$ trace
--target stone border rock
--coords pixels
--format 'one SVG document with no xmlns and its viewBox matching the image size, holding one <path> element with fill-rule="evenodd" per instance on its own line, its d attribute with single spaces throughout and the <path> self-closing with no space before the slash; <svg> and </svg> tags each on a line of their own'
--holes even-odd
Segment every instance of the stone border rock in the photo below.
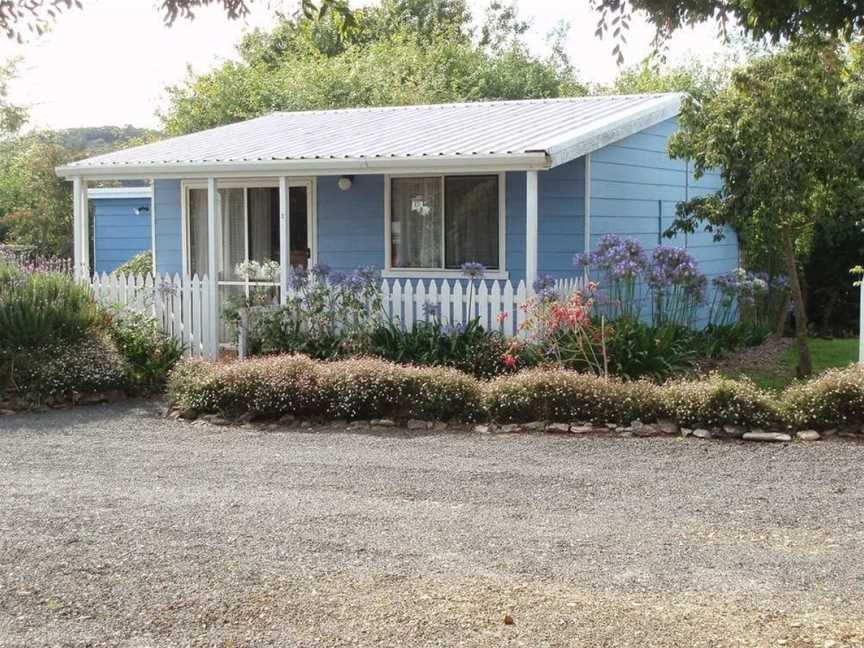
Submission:
<svg viewBox="0 0 864 648">
<path fill-rule="evenodd" d="M 311 431 L 341 429 L 350 432 L 381 432 L 401 430 L 418 433 L 469 432 L 484 435 L 497 435 L 534 433 L 568 435 L 602 435 L 622 438 L 635 437 L 673 437 L 712 440 L 737 440 L 782 443 L 795 441 L 812 442 L 828 437 L 864 438 L 857 428 L 844 431 L 830 430 L 819 432 L 815 430 L 802 430 L 793 434 L 788 431 L 753 429 L 732 425 L 713 428 L 685 428 L 670 420 L 662 420 L 652 423 L 644 423 L 636 419 L 628 425 L 610 423 L 599 425 L 586 422 L 559 422 L 537 421 L 526 423 L 487 423 L 471 424 L 441 421 L 378 419 L 349 421 L 341 419 L 333 420 L 299 419 L 289 414 L 278 419 L 259 420 L 249 412 L 233 420 L 213 414 L 201 414 L 170 407 L 163 410 L 163 417 L 188 421 L 195 425 L 234 426 L 262 431 Z"/>
<path fill-rule="evenodd" d="M 7 400 L 0 400 L 0 416 L 17 414 L 42 409 L 61 409 L 87 405 L 119 402 L 128 399 L 127 394 L 121 390 L 110 390 L 112 391 L 84 393 L 74 392 L 67 394 L 49 397 L 39 400 L 29 400 L 25 398 L 19 398 Z"/>
</svg>

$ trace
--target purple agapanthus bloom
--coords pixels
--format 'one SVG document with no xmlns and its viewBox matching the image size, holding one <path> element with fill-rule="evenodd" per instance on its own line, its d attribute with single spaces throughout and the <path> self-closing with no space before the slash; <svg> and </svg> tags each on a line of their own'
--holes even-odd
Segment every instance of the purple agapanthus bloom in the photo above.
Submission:
<svg viewBox="0 0 864 648">
<path fill-rule="evenodd" d="M 321 279 L 325 278 L 330 274 L 331 270 L 330 266 L 324 263 L 319 263 L 314 265 L 309 269 L 309 273 L 313 276 Z"/>
<path fill-rule="evenodd" d="M 482 279 L 487 269 L 481 263 L 474 261 L 462 263 L 461 268 L 462 273 L 471 280 Z"/>
<path fill-rule="evenodd" d="M 464 334 L 466 327 L 464 323 L 461 322 L 456 324 L 450 324 L 443 326 L 442 331 L 447 335 L 454 336 L 459 336 Z"/>
<path fill-rule="evenodd" d="M 581 253 L 574 256 L 574 264 L 581 270 L 589 267 L 593 267 L 608 274 L 612 280 L 632 280 L 648 268 L 648 261 L 643 246 L 636 239 L 622 239 L 614 234 L 605 234 L 600 240 L 595 251 L 590 253 Z"/>
<path fill-rule="evenodd" d="M 376 284 L 380 281 L 381 274 L 379 269 L 373 266 L 361 266 L 355 271 L 354 276 L 365 283 Z"/>
<path fill-rule="evenodd" d="M 427 302 L 422 305 L 422 312 L 425 318 L 436 318 L 440 317 L 441 313 L 441 305 L 431 302 Z"/>
<path fill-rule="evenodd" d="M 655 290 L 661 290 L 676 286 L 684 287 L 695 292 L 699 292 L 699 286 L 705 283 L 704 275 L 698 269 L 696 261 L 685 249 L 661 246 L 654 249 L 652 256 L 652 264 L 648 272 L 647 281 L 649 286 Z"/>
<path fill-rule="evenodd" d="M 533 290 L 538 293 L 546 289 L 554 287 L 555 281 L 551 274 L 545 273 L 540 273 L 532 284 Z"/>
<path fill-rule="evenodd" d="M 290 288 L 297 291 L 302 290 L 306 287 L 308 280 L 308 275 L 306 269 L 302 266 L 296 266 L 291 269 L 289 276 L 289 284 Z"/>
<path fill-rule="evenodd" d="M 348 279 L 348 275 L 346 273 L 339 271 L 334 271 L 330 273 L 328 280 L 332 287 L 339 287 L 343 285 L 346 281 Z"/>
</svg>

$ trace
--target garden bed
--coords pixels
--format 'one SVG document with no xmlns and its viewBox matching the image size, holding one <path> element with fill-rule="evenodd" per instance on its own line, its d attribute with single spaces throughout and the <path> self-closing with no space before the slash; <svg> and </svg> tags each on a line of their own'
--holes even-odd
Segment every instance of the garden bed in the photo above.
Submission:
<svg viewBox="0 0 864 648">
<path fill-rule="evenodd" d="M 545 431 L 577 434 L 602 432 L 637 436 L 670 435 L 787 441 L 800 431 L 799 439 L 816 439 L 821 434 L 858 434 L 864 421 L 864 370 L 856 366 L 830 371 L 805 383 L 794 385 L 778 395 L 763 390 L 748 380 L 734 380 L 715 374 L 702 379 L 670 381 L 660 385 L 644 381 L 627 381 L 556 369 L 534 369 L 484 382 L 452 369 L 405 366 L 370 358 L 323 362 L 297 355 L 283 355 L 226 364 L 187 359 L 176 368 L 169 381 L 169 394 L 176 416 L 186 418 L 208 417 L 209 422 L 241 422 L 263 421 L 268 425 L 344 421 L 354 427 L 390 427 L 399 423 L 416 430 L 444 430 L 451 426 L 483 432 Z"/>
</svg>

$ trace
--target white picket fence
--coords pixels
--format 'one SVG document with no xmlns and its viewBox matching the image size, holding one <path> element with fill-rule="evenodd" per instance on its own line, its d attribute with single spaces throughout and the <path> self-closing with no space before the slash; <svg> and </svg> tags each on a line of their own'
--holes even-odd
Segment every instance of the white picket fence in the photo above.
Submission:
<svg viewBox="0 0 864 648">
<path fill-rule="evenodd" d="M 438 310 L 441 321 L 453 325 L 476 319 L 486 330 L 496 330 L 510 336 L 515 336 L 526 319 L 526 311 L 523 307 L 530 298 L 529 291 L 524 281 L 520 281 L 515 288 L 510 281 L 478 281 L 473 284 L 463 281 L 383 280 L 382 293 L 384 311 L 392 320 L 398 320 L 407 328 L 413 327 L 414 322 L 429 319 L 430 305 Z M 582 279 L 573 277 L 556 281 L 555 288 L 563 296 L 568 296 L 583 287 Z"/>
<path fill-rule="evenodd" d="M 187 355 L 200 356 L 214 356 L 218 349 L 218 340 L 212 339 L 211 328 L 207 325 L 211 310 L 209 284 L 207 277 L 171 275 L 142 276 L 117 274 L 96 274 L 91 279 L 90 284 L 96 299 L 107 306 L 127 307 L 151 314 L 162 326 L 165 331 L 183 342 Z"/>
<path fill-rule="evenodd" d="M 431 318 L 432 306 L 442 322 L 451 325 L 457 325 L 476 318 L 485 329 L 499 331 L 512 337 L 517 334 L 526 318 L 525 305 L 532 296 L 523 280 L 514 287 L 510 281 L 479 281 L 472 284 L 463 280 L 450 281 L 395 279 L 382 281 L 381 291 L 384 315 L 408 328 L 418 321 Z M 159 321 L 165 331 L 182 341 L 188 355 L 213 357 L 218 353 L 220 340 L 212 337 L 209 322 L 211 309 L 208 279 L 195 276 L 101 274 L 92 276 L 90 283 L 95 297 L 106 306 L 127 307 L 151 314 Z M 583 287 L 582 278 L 573 277 L 556 281 L 555 288 L 561 295 L 567 296 Z M 245 349 L 246 327 L 241 327 L 240 350 Z M 224 327 L 220 325 L 217 330 L 222 332 Z"/>
</svg>

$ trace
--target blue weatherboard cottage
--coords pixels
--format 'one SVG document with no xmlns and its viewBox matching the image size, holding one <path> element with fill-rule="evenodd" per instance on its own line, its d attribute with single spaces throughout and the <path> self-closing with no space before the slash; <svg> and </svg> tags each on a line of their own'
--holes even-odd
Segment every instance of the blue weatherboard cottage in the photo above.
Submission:
<svg viewBox="0 0 864 648">
<path fill-rule="evenodd" d="M 249 285 L 236 269 L 245 260 L 281 262 L 281 276 L 272 283 L 287 287 L 289 266 L 323 263 L 340 272 L 367 265 L 380 268 L 385 278 L 453 280 L 465 261 L 478 261 L 488 268 L 486 279 L 532 283 L 541 272 L 557 278 L 578 276 L 573 254 L 591 252 L 605 233 L 638 239 L 648 251 L 660 244 L 685 247 L 710 279 L 738 266 L 738 244 L 733 232 L 720 242 L 703 233 L 664 240 L 661 235 L 674 219 L 676 203 L 720 188 L 721 180 L 717 173 L 694 179 L 686 161 L 669 159 L 667 138 L 675 132 L 681 99 L 680 94 L 652 94 L 279 113 L 79 161 L 57 169 L 58 174 L 74 181 L 76 213 L 76 267 L 88 268 L 87 223 L 79 206 L 87 204 L 88 182 L 114 180 L 149 180 L 152 186 L 152 234 L 157 272 L 217 277 L 213 303 Z M 141 239 L 142 232 L 129 224 L 128 232 L 112 231 L 112 239 Z"/>
</svg>

